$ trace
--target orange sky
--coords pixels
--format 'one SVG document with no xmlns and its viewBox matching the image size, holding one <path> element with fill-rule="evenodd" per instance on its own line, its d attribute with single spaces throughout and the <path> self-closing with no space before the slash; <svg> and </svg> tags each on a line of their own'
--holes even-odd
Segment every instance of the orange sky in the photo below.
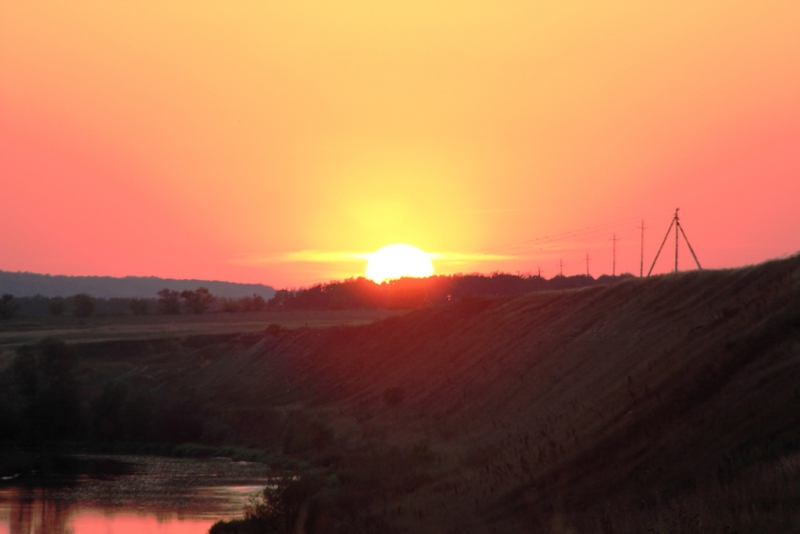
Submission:
<svg viewBox="0 0 800 534">
<path fill-rule="evenodd" d="M 683 225 L 704 267 L 718 268 L 752 263 L 800 251 L 800 2 L 523 2 L 519 1 L 285 2 L 242 1 L 132 2 L 44 2 L 13 0 L 0 2 L 0 269 L 66 274 L 139 275 L 258 282 L 285 288 L 364 274 L 363 254 L 399 241 L 436 253 L 436 272 L 535 272 L 540 265 L 547 278 L 557 273 L 560 259 L 566 275 L 585 272 L 587 252 L 593 276 L 611 272 L 612 234 L 617 234 L 617 271 L 639 271 L 639 220 L 645 218 L 645 262 L 650 263 L 676 207 L 680 207 Z M 655 271 L 670 269 L 672 248 Z M 691 267 L 688 251 L 682 249 L 681 267 Z"/>
</svg>

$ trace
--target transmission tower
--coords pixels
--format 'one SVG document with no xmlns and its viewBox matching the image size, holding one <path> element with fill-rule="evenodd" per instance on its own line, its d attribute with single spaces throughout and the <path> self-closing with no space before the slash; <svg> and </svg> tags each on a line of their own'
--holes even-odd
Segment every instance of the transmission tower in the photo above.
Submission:
<svg viewBox="0 0 800 534">
<path fill-rule="evenodd" d="M 677 208 L 666 234 L 660 246 L 648 273 L 648 277 L 649 277 L 653 269 L 663 247 L 671 231 L 673 226 L 675 226 L 675 255 L 674 272 L 678 272 L 678 255 L 679 233 L 682 235 L 686 243 L 699 270 L 703 270 L 684 231 L 680 223 L 678 214 L 679 208 Z"/>
</svg>

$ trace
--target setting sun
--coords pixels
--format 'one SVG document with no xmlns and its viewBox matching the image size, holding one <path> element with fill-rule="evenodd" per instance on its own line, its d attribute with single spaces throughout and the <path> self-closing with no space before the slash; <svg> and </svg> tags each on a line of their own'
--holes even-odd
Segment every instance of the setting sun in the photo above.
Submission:
<svg viewBox="0 0 800 534">
<path fill-rule="evenodd" d="M 386 280 L 404 277 L 424 277 L 431 276 L 434 271 L 432 263 L 428 255 L 421 250 L 413 246 L 405 244 L 391 244 L 380 249 L 371 255 L 366 268 L 366 277 L 377 283 L 381 283 Z"/>
</svg>

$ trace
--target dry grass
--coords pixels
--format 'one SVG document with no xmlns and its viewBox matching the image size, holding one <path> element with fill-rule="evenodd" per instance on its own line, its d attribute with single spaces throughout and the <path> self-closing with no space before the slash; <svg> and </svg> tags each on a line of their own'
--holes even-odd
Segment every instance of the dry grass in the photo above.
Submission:
<svg viewBox="0 0 800 534">
<path fill-rule="evenodd" d="M 87 318 L 78 318 L 71 316 L 53 316 L 17 319 L 0 322 L 0 348 L 12 349 L 21 345 L 34 343 L 47 336 L 56 336 L 72 343 L 87 343 L 100 341 L 153 339 L 162 336 L 182 336 L 216 334 L 251 333 L 262 333 L 269 324 L 277 324 L 289 329 L 306 327 L 313 328 L 324 328 L 333 326 L 366 324 L 399 313 L 395 311 L 379 310 L 346 310 L 316 311 L 279 311 L 231 313 L 210 313 L 202 315 L 149 315 L 91 316 Z"/>
</svg>

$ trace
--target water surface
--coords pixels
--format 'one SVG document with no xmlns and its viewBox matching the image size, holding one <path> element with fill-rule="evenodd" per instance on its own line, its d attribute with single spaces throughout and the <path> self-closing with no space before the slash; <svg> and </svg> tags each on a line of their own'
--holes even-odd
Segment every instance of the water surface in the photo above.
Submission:
<svg viewBox="0 0 800 534">
<path fill-rule="evenodd" d="M 79 455 L 59 459 L 47 467 L 46 472 L 0 481 L 0 534 L 131 534 L 135 533 L 184 534 L 205 534 L 213 523 L 220 519 L 241 518 L 246 502 L 269 482 L 268 468 L 261 464 L 229 461 L 224 459 L 194 460 L 138 456 L 113 456 Z"/>
</svg>

